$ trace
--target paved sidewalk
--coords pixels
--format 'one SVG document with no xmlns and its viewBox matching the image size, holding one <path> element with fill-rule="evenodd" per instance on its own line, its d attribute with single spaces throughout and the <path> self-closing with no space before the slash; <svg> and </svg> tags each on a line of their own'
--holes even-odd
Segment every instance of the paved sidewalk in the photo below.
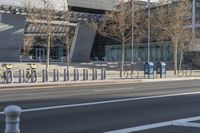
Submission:
<svg viewBox="0 0 200 133">
<path fill-rule="evenodd" d="M 42 88 L 51 87 L 76 86 L 86 86 L 95 85 L 116 84 L 124 84 L 133 83 L 154 82 L 172 81 L 181 80 L 191 80 L 200 79 L 200 70 L 184 71 L 178 76 L 174 76 L 173 71 L 167 71 L 167 75 L 166 78 L 164 78 L 160 79 L 158 74 L 156 79 L 156 74 L 154 74 L 154 79 L 152 75 L 151 78 L 153 79 L 145 79 L 144 76 L 144 72 L 142 71 L 133 71 L 131 74 L 131 71 L 125 71 L 124 74 L 124 79 L 120 79 L 119 76 L 119 70 L 115 69 L 107 70 L 106 75 L 107 73 L 107 80 L 100 80 L 101 76 L 101 70 L 100 68 L 105 68 L 101 65 L 98 71 L 98 80 L 92 80 L 92 68 L 94 68 L 94 64 L 93 63 L 87 64 L 72 64 L 74 65 L 70 67 L 70 81 L 68 81 L 64 82 L 64 69 L 67 69 L 66 68 L 65 64 L 55 64 L 50 66 L 50 73 L 51 77 L 49 77 L 49 82 L 43 83 L 42 82 L 42 70 L 40 70 L 45 68 L 45 64 L 38 63 L 38 68 L 37 72 L 38 78 L 38 83 L 18 83 L 19 81 L 19 68 L 23 70 L 23 67 L 27 67 L 26 64 L 28 63 L 14 63 L 16 64 L 12 64 L 15 66 L 13 71 L 15 79 L 14 78 L 14 83 L 10 84 L 0 84 L 0 89 L 19 88 L 17 89 L 30 88 L 34 88 L 39 87 Z M 53 76 L 52 78 L 53 73 L 53 69 L 58 69 L 59 71 L 60 77 L 60 81 L 58 82 L 53 82 Z M 73 81 L 73 73 L 74 68 L 78 68 L 80 73 L 80 80 L 78 81 Z M 83 70 L 84 68 L 88 68 L 89 76 L 89 80 L 87 81 L 83 81 Z M 146 74 L 146 78 L 148 77 Z"/>
</svg>

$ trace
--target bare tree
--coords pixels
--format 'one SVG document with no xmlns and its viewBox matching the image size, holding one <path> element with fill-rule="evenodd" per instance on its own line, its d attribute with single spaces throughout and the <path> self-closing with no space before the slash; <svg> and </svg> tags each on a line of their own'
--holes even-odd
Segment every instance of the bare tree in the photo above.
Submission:
<svg viewBox="0 0 200 133">
<path fill-rule="evenodd" d="M 34 27 L 38 30 L 36 31 L 41 31 L 36 35 L 38 36 L 42 36 L 46 38 L 47 42 L 47 43 L 45 46 L 47 50 L 46 61 L 46 70 L 48 70 L 49 69 L 50 53 L 52 39 L 54 35 L 55 15 L 56 17 L 55 8 L 51 0 L 42 0 L 36 5 L 35 5 L 30 1 L 26 2 L 27 12 L 27 18 L 30 24 L 31 22 Z"/>
<path fill-rule="evenodd" d="M 30 52 L 30 50 L 31 50 L 33 45 L 34 37 L 30 36 L 24 36 L 23 45 L 23 55 L 28 56 Z"/>
<path fill-rule="evenodd" d="M 174 72 L 175 76 L 177 73 L 178 61 L 177 56 L 178 58 L 178 53 L 180 52 L 182 56 L 184 49 L 186 49 L 187 48 L 190 41 L 192 37 L 192 33 L 191 30 L 187 29 L 186 27 L 190 18 L 191 14 L 191 5 L 190 0 L 181 0 L 171 3 L 166 3 L 168 4 L 163 3 L 155 9 L 154 13 L 154 17 L 156 17 L 156 19 L 154 21 L 154 27 L 158 28 L 157 31 L 158 35 L 157 38 L 162 38 L 161 40 L 167 41 L 165 40 L 167 40 L 171 41 L 171 45 L 173 49 L 173 55 L 174 68 Z"/>
<path fill-rule="evenodd" d="M 73 33 L 72 32 L 70 29 L 70 18 L 71 14 L 70 9 L 68 9 L 67 3 L 65 3 L 65 0 L 63 0 L 65 4 L 64 3 L 64 10 L 61 15 L 61 17 L 63 22 L 62 26 L 63 24 L 63 29 L 64 35 L 62 35 L 61 34 L 60 39 L 63 43 L 65 47 L 66 51 L 67 68 L 67 70 L 69 70 L 70 62 L 70 45 L 72 42 Z"/>
<path fill-rule="evenodd" d="M 137 7 L 137 4 L 131 5 L 131 2 L 127 3 L 123 0 L 120 0 L 118 5 L 116 11 L 109 11 L 105 13 L 105 16 L 104 16 L 102 21 L 97 23 L 92 23 L 92 27 L 96 29 L 98 33 L 102 35 L 117 41 L 121 43 L 121 49 L 120 68 L 120 77 L 123 78 L 123 73 L 125 56 L 125 52 L 126 44 L 130 43 L 132 32 L 131 28 L 134 26 L 134 31 L 137 31 L 137 26 L 141 21 L 139 23 L 139 19 L 136 20 L 137 16 L 138 17 L 140 16 L 135 14 L 140 13 Z M 134 10 L 131 10 L 131 6 L 134 6 Z M 134 34 L 134 37 L 138 36 L 140 34 Z M 132 16 L 135 17 L 132 19 Z"/>
</svg>

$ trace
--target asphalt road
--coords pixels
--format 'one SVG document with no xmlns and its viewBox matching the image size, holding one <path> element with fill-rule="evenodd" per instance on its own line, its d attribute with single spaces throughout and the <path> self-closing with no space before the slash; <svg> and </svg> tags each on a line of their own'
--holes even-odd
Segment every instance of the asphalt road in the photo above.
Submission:
<svg viewBox="0 0 200 133">
<path fill-rule="evenodd" d="M 187 123 L 183 126 L 177 123 L 159 127 L 164 121 L 165 122 L 200 116 L 200 80 L 195 80 L 193 81 L 176 81 L 170 82 L 150 83 L 136 84 L 99 86 L 77 87 L 50 88 L 42 89 L 38 88 L 29 90 L 0 90 L 0 113 L 7 105 L 14 104 L 21 106 L 23 110 L 30 109 L 37 109 L 36 111 L 32 110 L 28 110 L 31 112 L 23 112 L 21 116 L 21 121 L 20 125 L 21 133 L 98 133 L 128 128 L 136 129 L 136 127 L 140 126 L 141 131 L 136 131 L 136 133 L 200 133 L 200 125 L 199 128 L 191 126 Z M 0 133 L 4 133 L 4 116 L 0 114 Z M 158 127 L 153 129 L 149 128 L 145 129 L 144 126 L 150 124 L 154 124 Z M 40 108 L 42 107 L 56 107 L 54 109 Z M 196 119 L 197 123 L 200 121 Z M 58 107 L 55 106 L 61 105 Z"/>
</svg>

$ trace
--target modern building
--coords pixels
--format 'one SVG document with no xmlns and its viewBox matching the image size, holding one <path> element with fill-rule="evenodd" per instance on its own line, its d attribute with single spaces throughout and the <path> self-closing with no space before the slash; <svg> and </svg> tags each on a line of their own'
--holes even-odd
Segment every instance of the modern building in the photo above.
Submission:
<svg viewBox="0 0 200 133">
<path fill-rule="evenodd" d="M 86 23 L 88 19 L 98 20 L 106 12 L 104 11 L 114 10 L 119 0 L 68 0 L 67 3 L 69 8 L 72 12 L 72 16 L 73 20 L 71 25 L 73 32 L 71 48 L 70 53 L 70 57 L 72 61 L 90 61 L 94 59 L 112 61 L 120 61 L 120 43 L 100 35 L 92 28 Z M 21 53 L 21 46 L 22 48 L 24 34 L 37 33 L 32 25 L 27 25 L 27 20 L 25 16 L 26 11 L 23 7 L 19 0 L 0 0 L 1 9 L 0 10 L 1 15 L 0 32 L 0 61 L 19 61 Z M 151 42 L 150 55 L 151 61 L 155 61 L 154 62 L 162 60 L 168 62 L 172 62 L 172 49 L 170 46 L 170 42 L 164 42 L 166 43 L 165 47 L 161 47 L 157 42 Z M 198 39 L 200 36 L 200 20 L 200 0 L 192 0 L 193 4 L 193 17 L 191 25 L 188 25 L 188 27 L 192 28 L 195 35 Z M 52 60 L 57 61 L 61 61 L 66 56 L 66 52 L 62 42 L 57 39 L 52 41 L 54 45 L 53 46 L 51 52 L 51 56 Z M 46 56 L 46 48 L 41 46 L 42 42 L 43 42 L 42 38 L 35 37 L 40 41 L 34 43 L 35 44 L 30 54 L 33 60 L 45 60 Z M 141 44 L 134 44 L 134 53 L 136 61 L 147 61 L 147 44 L 144 40 Z M 191 52 L 191 56 L 194 60 L 198 60 L 200 56 L 200 48 L 199 46 L 200 42 L 197 38 L 194 44 L 193 42 L 190 50 Z M 132 52 L 131 45 L 127 45 L 125 59 L 127 61 L 131 61 L 131 56 Z M 55 0 L 57 9 L 62 10 L 63 8 L 63 2 L 59 3 Z M 147 4 L 144 1 L 143 4 Z M 37 0 L 34 2 L 37 3 Z"/>
<path fill-rule="evenodd" d="M 90 55 L 92 48 L 96 32 L 86 24 L 85 19 L 98 19 L 98 17 L 102 15 L 105 11 L 109 10 L 113 10 L 115 6 L 115 0 L 66 0 L 68 6 L 72 11 L 72 18 L 76 25 L 74 28 L 74 34 L 71 49 L 71 53 L 70 53 L 72 61 L 90 61 Z M 1 9 L 0 10 L 1 16 L 0 39 L 2 40 L 0 43 L 0 61 L 20 61 L 20 54 L 23 41 L 24 34 L 35 33 L 33 32 L 37 31 L 33 26 L 27 25 L 27 18 L 25 17 L 26 11 L 23 4 L 21 0 L 0 0 Z M 52 51 L 52 58 L 60 60 L 63 55 L 63 46 L 60 44 L 56 44 Z M 31 53 L 34 55 L 33 59 L 41 58 L 45 58 L 46 50 L 45 48 L 34 48 Z M 54 0 L 50 0 L 56 4 L 55 10 L 62 10 L 64 3 Z M 37 0 L 33 3 L 38 6 L 37 2 L 40 2 L 40 0 Z"/>
</svg>

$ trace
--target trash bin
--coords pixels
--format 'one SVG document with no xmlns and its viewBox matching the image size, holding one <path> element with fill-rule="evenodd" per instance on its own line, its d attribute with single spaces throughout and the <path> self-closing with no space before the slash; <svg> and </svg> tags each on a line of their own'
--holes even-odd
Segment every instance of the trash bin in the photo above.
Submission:
<svg viewBox="0 0 200 133">
<path fill-rule="evenodd" d="M 160 78 L 164 78 L 163 77 L 164 74 L 166 79 L 166 63 L 164 62 L 159 62 L 157 63 L 156 72 L 156 78 L 158 74 L 159 76 L 160 74 Z"/>
<path fill-rule="evenodd" d="M 151 76 L 152 75 L 154 79 L 154 63 L 152 62 L 147 62 L 145 63 L 144 64 L 144 79 L 146 74 L 147 75 L 148 75 L 149 80 Z"/>
</svg>

